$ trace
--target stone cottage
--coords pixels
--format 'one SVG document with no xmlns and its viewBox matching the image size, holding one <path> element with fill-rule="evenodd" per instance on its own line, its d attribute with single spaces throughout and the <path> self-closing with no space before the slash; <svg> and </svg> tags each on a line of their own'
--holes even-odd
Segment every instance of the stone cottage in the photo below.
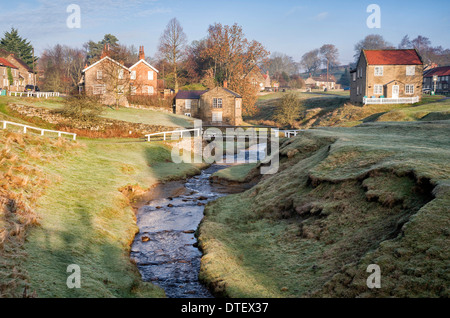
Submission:
<svg viewBox="0 0 450 318">
<path fill-rule="evenodd" d="M 175 106 L 174 113 L 191 117 L 197 118 L 202 120 L 204 125 L 225 125 L 238 126 L 242 124 L 242 97 L 238 94 L 228 89 L 225 82 L 225 87 L 217 87 L 211 90 L 195 91 L 179 91 L 175 98 Z"/>
</svg>

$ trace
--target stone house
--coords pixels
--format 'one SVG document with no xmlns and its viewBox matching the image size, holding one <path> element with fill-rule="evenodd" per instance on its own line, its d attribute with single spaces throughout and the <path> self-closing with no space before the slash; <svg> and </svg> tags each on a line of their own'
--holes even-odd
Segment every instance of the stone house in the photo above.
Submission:
<svg viewBox="0 0 450 318">
<path fill-rule="evenodd" d="M 254 66 L 245 76 L 246 79 L 255 87 L 257 87 L 259 91 L 264 91 L 267 86 L 266 85 L 266 78 L 262 73 L 259 67 L 258 66 Z"/>
<path fill-rule="evenodd" d="M 131 70 L 124 65 L 110 58 L 107 50 L 103 52 L 100 60 L 85 68 L 82 72 L 83 75 L 81 83 L 82 88 L 87 96 L 97 96 L 104 105 L 129 106 L 127 95 L 130 91 Z"/>
<path fill-rule="evenodd" d="M 5 59 L 4 58 L 0 58 L 0 90 L 6 90 L 19 91 L 19 72 L 18 68 Z M 11 85 L 8 74 L 9 73 L 8 69 L 12 70 L 11 71 L 11 74 L 13 78 L 13 84 Z"/>
<path fill-rule="evenodd" d="M 311 88 L 321 88 L 321 89 L 325 88 L 332 89 L 336 89 L 336 80 L 334 76 L 333 75 L 329 75 L 327 81 L 327 75 L 325 74 L 321 74 L 320 76 L 312 77 L 310 76 L 309 78 L 305 80 L 305 83 L 306 87 Z"/>
<path fill-rule="evenodd" d="M 428 90 L 433 91 L 438 94 L 447 94 L 450 92 L 449 88 L 450 78 L 450 66 L 446 66 L 442 67 L 436 67 L 428 70 L 424 73 L 423 84 L 423 88 Z"/>
<path fill-rule="evenodd" d="M 382 104 L 414 103 L 420 100 L 422 93 L 423 71 L 423 62 L 417 51 L 413 49 L 402 50 L 389 49 L 385 50 L 362 50 L 356 68 L 350 71 L 351 75 L 351 79 L 350 98 L 353 103 L 374 104 Z"/>
<path fill-rule="evenodd" d="M 129 68 L 131 72 L 130 85 L 130 91 L 131 95 L 153 95 L 157 94 L 158 84 L 158 75 L 159 71 L 147 62 L 145 59 L 144 47 L 142 45 L 139 50 L 139 61 L 130 67 Z"/>
<path fill-rule="evenodd" d="M 225 125 L 238 126 L 242 124 L 242 97 L 238 94 L 228 89 L 225 82 L 225 87 L 217 87 L 210 90 L 198 91 L 179 91 L 175 98 L 175 106 L 174 113 L 196 118 L 201 119 L 205 125 Z"/>
<path fill-rule="evenodd" d="M 14 84 L 10 88 L 11 91 L 17 91 L 21 92 L 25 90 L 26 85 L 35 85 L 35 77 L 32 69 L 23 61 L 14 54 L 3 49 L 0 49 L 0 57 L 15 67 L 10 69 L 17 70 L 13 72 Z M 4 82 L 0 80 L 0 87 L 5 87 Z"/>
</svg>

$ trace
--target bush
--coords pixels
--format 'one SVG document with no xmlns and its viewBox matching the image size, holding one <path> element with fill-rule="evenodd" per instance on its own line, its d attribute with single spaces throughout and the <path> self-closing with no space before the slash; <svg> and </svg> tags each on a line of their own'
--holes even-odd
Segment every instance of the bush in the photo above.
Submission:
<svg viewBox="0 0 450 318">
<path fill-rule="evenodd" d="M 68 98 L 64 101 L 64 105 L 61 113 L 65 116 L 75 118 L 84 121 L 91 121 L 95 120 L 105 111 L 105 107 L 100 102 L 97 98 L 87 96 L 83 95 L 75 95 Z"/>
</svg>

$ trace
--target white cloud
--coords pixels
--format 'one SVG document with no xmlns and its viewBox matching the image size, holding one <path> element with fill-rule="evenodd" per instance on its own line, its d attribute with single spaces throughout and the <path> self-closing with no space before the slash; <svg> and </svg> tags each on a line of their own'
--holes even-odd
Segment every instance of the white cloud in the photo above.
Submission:
<svg viewBox="0 0 450 318">
<path fill-rule="evenodd" d="M 329 16 L 329 13 L 327 12 L 322 12 L 320 13 L 314 17 L 315 20 L 320 21 L 324 20 L 325 19 Z"/>
</svg>

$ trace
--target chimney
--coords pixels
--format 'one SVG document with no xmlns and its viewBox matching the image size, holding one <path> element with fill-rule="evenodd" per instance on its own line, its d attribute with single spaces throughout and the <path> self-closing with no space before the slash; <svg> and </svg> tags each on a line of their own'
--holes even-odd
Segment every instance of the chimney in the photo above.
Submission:
<svg viewBox="0 0 450 318">
<path fill-rule="evenodd" d="M 103 59 L 105 57 L 110 55 L 110 51 L 109 53 L 110 48 L 109 44 L 105 44 L 102 52 L 101 59 Z"/>
<path fill-rule="evenodd" d="M 227 88 L 227 80 L 225 79 L 223 83 L 223 88 Z"/>
<path fill-rule="evenodd" d="M 140 46 L 139 53 L 139 60 L 145 60 L 144 46 Z"/>
</svg>

